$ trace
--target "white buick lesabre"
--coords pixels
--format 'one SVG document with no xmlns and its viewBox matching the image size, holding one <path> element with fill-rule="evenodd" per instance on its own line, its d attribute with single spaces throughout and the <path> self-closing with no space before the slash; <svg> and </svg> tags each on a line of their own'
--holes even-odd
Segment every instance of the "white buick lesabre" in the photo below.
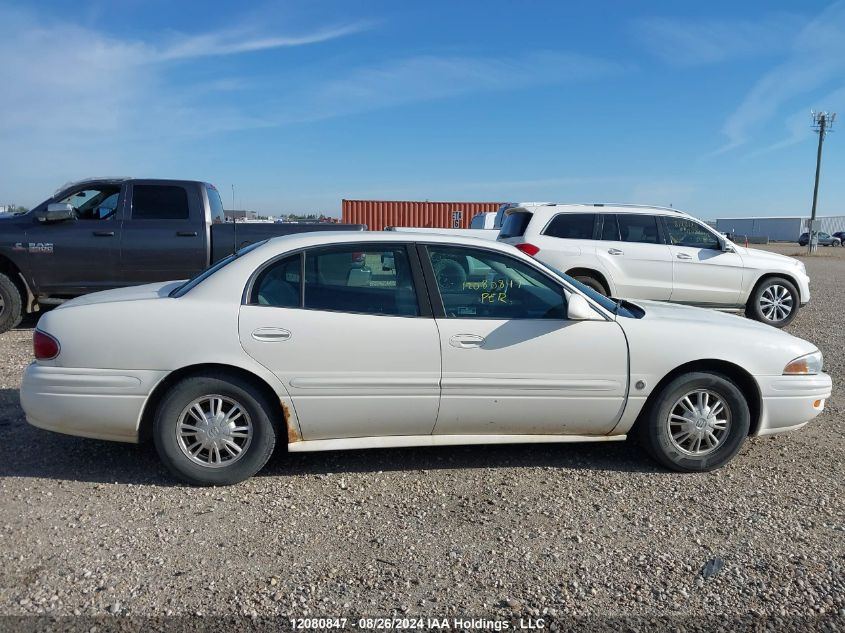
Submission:
<svg viewBox="0 0 845 633">
<path fill-rule="evenodd" d="M 71 300 L 41 318 L 34 336 L 36 361 L 25 370 L 20 398 L 29 422 L 37 427 L 87 437 L 133 442 L 152 436 L 162 461 L 175 475 L 196 485 L 231 484 L 252 476 L 265 465 L 280 437 L 291 451 L 437 445 L 621 440 L 634 432 L 657 462 L 678 471 L 706 471 L 722 466 L 734 456 L 746 438 L 797 429 L 819 414 L 831 392 L 831 379 L 822 370 L 822 356 L 813 344 L 748 319 L 701 309 L 643 301 L 633 303 L 608 299 L 507 245 L 469 238 L 400 233 L 314 233 L 279 238 L 244 249 L 191 280 L 102 292 Z"/>
</svg>

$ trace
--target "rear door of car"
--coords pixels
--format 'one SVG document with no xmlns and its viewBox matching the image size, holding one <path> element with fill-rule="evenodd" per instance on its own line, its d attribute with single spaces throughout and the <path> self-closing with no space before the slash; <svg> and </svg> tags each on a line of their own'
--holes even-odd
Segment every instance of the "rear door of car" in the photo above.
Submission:
<svg viewBox="0 0 845 633">
<path fill-rule="evenodd" d="M 240 312 L 239 329 L 241 342 L 247 353 L 277 375 L 291 395 L 305 440 L 404 435 L 429 435 L 435 425 L 440 395 L 440 345 L 437 327 L 431 311 L 415 250 L 411 245 L 395 242 L 348 243 L 310 249 L 268 262 L 252 283 Z"/>
<path fill-rule="evenodd" d="M 692 219 L 682 217 L 662 216 L 662 221 L 669 240 L 669 248 L 673 258 L 673 287 L 670 300 L 674 302 L 714 306 L 731 307 L 737 304 L 742 289 L 743 269 L 742 257 L 734 252 L 723 251 L 721 240 L 711 231 Z"/>
<path fill-rule="evenodd" d="M 672 293 L 673 257 L 664 239 L 663 230 L 656 216 L 650 214 L 630 213 L 601 213 L 600 241 L 596 246 L 596 256 L 613 280 L 616 295 L 621 298 L 633 298 L 653 300 L 669 300 Z"/>
<path fill-rule="evenodd" d="M 131 182 L 120 247 L 120 278 L 126 284 L 134 284 L 190 278 L 207 267 L 209 260 L 206 212 L 203 193 L 197 183 L 173 181 L 137 180 Z"/>
</svg>

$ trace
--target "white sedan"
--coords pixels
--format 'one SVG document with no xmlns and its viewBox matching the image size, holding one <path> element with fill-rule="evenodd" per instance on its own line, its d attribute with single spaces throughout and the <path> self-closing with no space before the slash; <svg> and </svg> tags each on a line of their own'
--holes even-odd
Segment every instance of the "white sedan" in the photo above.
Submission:
<svg viewBox="0 0 845 633">
<path fill-rule="evenodd" d="M 239 482 L 261 470 L 280 440 L 290 452 L 382 447 L 541 442 L 614 441 L 636 432 L 647 451 L 664 466 L 681 471 L 706 471 L 722 466 L 735 455 L 746 438 L 797 429 L 819 414 L 832 389 L 815 345 L 748 319 L 701 309 L 645 301 L 616 303 L 507 245 L 471 238 L 389 232 L 299 234 L 248 247 L 189 281 L 164 283 L 96 293 L 70 301 L 41 317 L 34 338 L 36 361 L 25 370 L 20 397 L 29 422 L 37 427 L 86 437 L 132 442 L 152 437 L 163 462 L 175 475 L 193 484 L 218 485 Z"/>
</svg>

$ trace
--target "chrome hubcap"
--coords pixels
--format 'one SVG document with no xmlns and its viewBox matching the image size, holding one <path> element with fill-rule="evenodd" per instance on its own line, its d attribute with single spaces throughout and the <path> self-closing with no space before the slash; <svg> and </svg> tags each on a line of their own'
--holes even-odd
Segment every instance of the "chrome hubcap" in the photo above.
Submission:
<svg viewBox="0 0 845 633">
<path fill-rule="evenodd" d="M 790 315 L 793 309 L 793 297 L 787 288 L 777 284 L 773 284 L 765 289 L 761 295 L 759 303 L 761 311 L 766 319 L 772 321 L 781 321 Z"/>
<path fill-rule="evenodd" d="M 239 460 L 245 453 L 251 442 L 253 435 L 253 427 L 249 415 L 241 405 L 233 399 L 219 395 L 207 395 L 194 400 L 184 409 L 179 418 L 176 429 L 177 441 L 184 455 L 193 462 L 205 467 L 217 468 L 227 466 Z"/>
<path fill-rule="evenodd" d="M 693 390 L 677 400 L 671 409 L 667 422 L 671 442 L 676 449 L 685 454 L 699 457 L 711 453 L 722 444 L 728 433 L 731 419 L 729 407 L 720 395 L 708 390 Z"/>
</svg>

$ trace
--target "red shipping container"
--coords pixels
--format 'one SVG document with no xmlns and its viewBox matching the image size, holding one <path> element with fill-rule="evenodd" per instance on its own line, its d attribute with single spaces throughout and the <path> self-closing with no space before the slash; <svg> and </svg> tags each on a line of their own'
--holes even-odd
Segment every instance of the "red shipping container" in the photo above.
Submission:
<svg viewBox="0 0 845 633">
<path fill-rule="evenodd" d="M 391 226 L 430 228 L 469 228 L 472 218 L 481 213 L 496 212 L 502 203 L 498 202 L 453 202 L 354 200 L 343 199 L 342 204 L 342 223 L 366 224 L 369 230 L 378 231 Z"/>
</svg>

